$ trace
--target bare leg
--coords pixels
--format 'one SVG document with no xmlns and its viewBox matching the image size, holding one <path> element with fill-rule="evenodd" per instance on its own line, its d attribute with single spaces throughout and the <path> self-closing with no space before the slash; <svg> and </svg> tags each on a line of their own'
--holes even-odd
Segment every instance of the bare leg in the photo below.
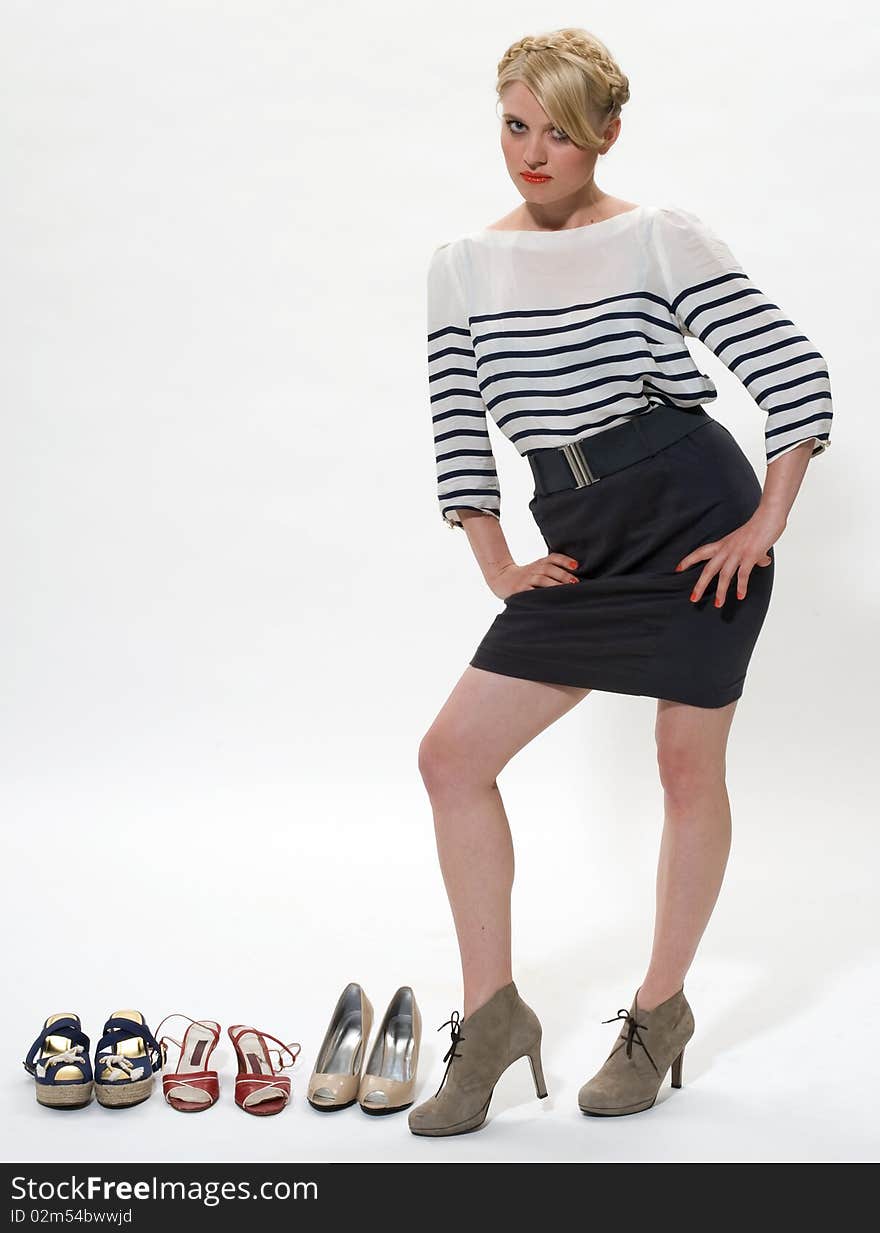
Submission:
<svg viewBox="0 0 880 1233">
<path fill-rule="evenodd" d="M 441 870 L 454 919 L 461 958 L 463 982 L 463 1017 L 469 1015 L 512 979 L 510 902 L 514 873 L 512 834 L 495 777 L 520 749 L 584 698 L 591 690 L 517 679 L 468 666 L 421 742 L 418 766 L 430 798 Z"/>
<path fill-rule="evenodd" d="M 661 700 L 658 704 L 655 732 L 659 770 L 664 792 L 665 817 L 658 864 L 654 939 L 649 967 L 639 989 L 638 1003 L 648 1011 L 680 989 L 716 902 L 723 879 L 731 844 L 731 814 L 725 779 L 727 740 L 737 701 L 721 708 L 702 708 Z"/>
</svg>

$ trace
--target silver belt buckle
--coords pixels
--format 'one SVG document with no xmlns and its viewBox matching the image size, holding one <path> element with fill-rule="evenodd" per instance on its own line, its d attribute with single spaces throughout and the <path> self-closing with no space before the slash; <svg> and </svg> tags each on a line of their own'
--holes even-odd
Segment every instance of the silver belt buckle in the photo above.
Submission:
<svg viewBox="0 0 880 1233">
<path fill-rule="evenodd" d="M 560 447 L 564 455 L 575 480 L 575 487 L 579 488 L 598 481 L 601 477 L 593 475 L 581 448 L 579 440 Z"/>
</svg>

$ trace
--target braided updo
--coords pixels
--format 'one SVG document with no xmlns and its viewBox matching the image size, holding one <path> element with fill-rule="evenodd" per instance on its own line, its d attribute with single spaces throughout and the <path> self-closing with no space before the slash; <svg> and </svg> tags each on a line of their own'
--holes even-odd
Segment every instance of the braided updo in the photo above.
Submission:
<svg viewBox="0 0 880 1233">
<path fill-rule="evenodd" d="M 596 36 L 581 28 L 564 28 L 546 34 L 524 37 L 511 45 L 498 63 L 496 89 L 498 96 L 510 81 L 521 81 L 529 88 L 548 116 L 580 148 L 599 149 L 604 143 L 603 131 L 608 122 L 618 116 L 630 96 L 629 82 L 607 48 Z"/>
</svg>

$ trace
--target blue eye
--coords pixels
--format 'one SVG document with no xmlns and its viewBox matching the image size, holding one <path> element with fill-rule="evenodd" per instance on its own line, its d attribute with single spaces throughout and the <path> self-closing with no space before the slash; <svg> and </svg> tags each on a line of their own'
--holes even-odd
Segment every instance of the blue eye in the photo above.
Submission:
<svg viewBox="0 0 880 1233">
<path fill-rule="evenodd" d="M 510 131 L 518 134 L 520 130 L 512 128 L 513 125 L 519 125 L 525 129 L 524 123 L 514 119 L 505 120 L 507 126 Z M 561 130 L 556 129 L 554 132 L 559 134 L 559 136 L 554 135 L 553 140 L 562 143 L 569 141 L 568 136 Z"/>
</svg>

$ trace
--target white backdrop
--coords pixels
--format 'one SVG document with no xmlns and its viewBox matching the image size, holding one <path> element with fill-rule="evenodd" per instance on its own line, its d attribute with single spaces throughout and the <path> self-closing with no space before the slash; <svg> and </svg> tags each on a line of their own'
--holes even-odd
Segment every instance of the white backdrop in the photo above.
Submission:
<svg viewBox="0 0 880 1233">
<path fill-rule="evenodd" d="M 802 3 L 716 5 L 465 3 L 320 6 L 264 0 L 2 3 L 2 606 L 2 921 L 7 989 L 0 1042 L 6 1160 L 867 1160 L 876 1141 L 878 1060 L 862 1025 L 878 1019 L 875 504 L 876 210 L 877 28 L 868 3 Z M 605 1059 L 617 1027 L 600 1023 L 628 1005 L 649 957 L 662 803 L 653 744 L 654 700 L 595 693 L 518 756 L 499 779 L 516 841 L 514 979 L 542 1021 L 549 1100 L 536 1102 L 525 1060 L 504 1074 L 481 1132 L 440 1142 L 410 1135 L 405 1116 L 319 1115 L 305 1104 L 306 1083 L 336 997 L 350 979 L 363 983 L 379 1019 L 398 984 L 413 985 L 425 1020 L 418 1100 L 436 1090 L 460 987 L 458 956 L 417 759 L 418 743 L 501 604 L 485 587 L 463 534 L 443 528 L 436 502 L 424 352 L 424 274 L 434 246 L 497 219 L 520 200 L 500 158 L 494 66 L 515 37 L 584 23 L 608 44 L 632 82 L 620 139 L 598 168 L 599 187 L 626 199 L 693 209 L 725 238 L 757 284 L 812 337 L 829 361 L 836 411 L 831 450 L 811 463 L 777 551 L 774 596 L 733 725 L 728 762 L 735 839 L 723 893 L 686 984 L 697 1022 L 679 1093 L 667 1086 L 647 1116 L 592 1120 L 577 1112 L 577 1089 Z M 160 1098 L 117 1116 L 95 1105 L 66 1118 L 38 1107 L 20 1060 L 48 1013 L 78 1011 L 94 1043 L 111 1010 L 138 1006 L 154 1028 L 169 1010 L 255 1025 L 302 1046 L 291 1107 L 277 1119 L 249 1119 L 232 1105 L 233 1054 L 227 1038 L 218 1055 L 222 1104 L 200 1119 L 179 1117 Z M 546 550 L 528 512 L 529 468 L 493 427 L 509 540 L 520 561 Z M 763 479 L 763 415 L 720 362 L 693 342 L 720 391 L 712 412 L 736 434 Z"/>
</svg>

